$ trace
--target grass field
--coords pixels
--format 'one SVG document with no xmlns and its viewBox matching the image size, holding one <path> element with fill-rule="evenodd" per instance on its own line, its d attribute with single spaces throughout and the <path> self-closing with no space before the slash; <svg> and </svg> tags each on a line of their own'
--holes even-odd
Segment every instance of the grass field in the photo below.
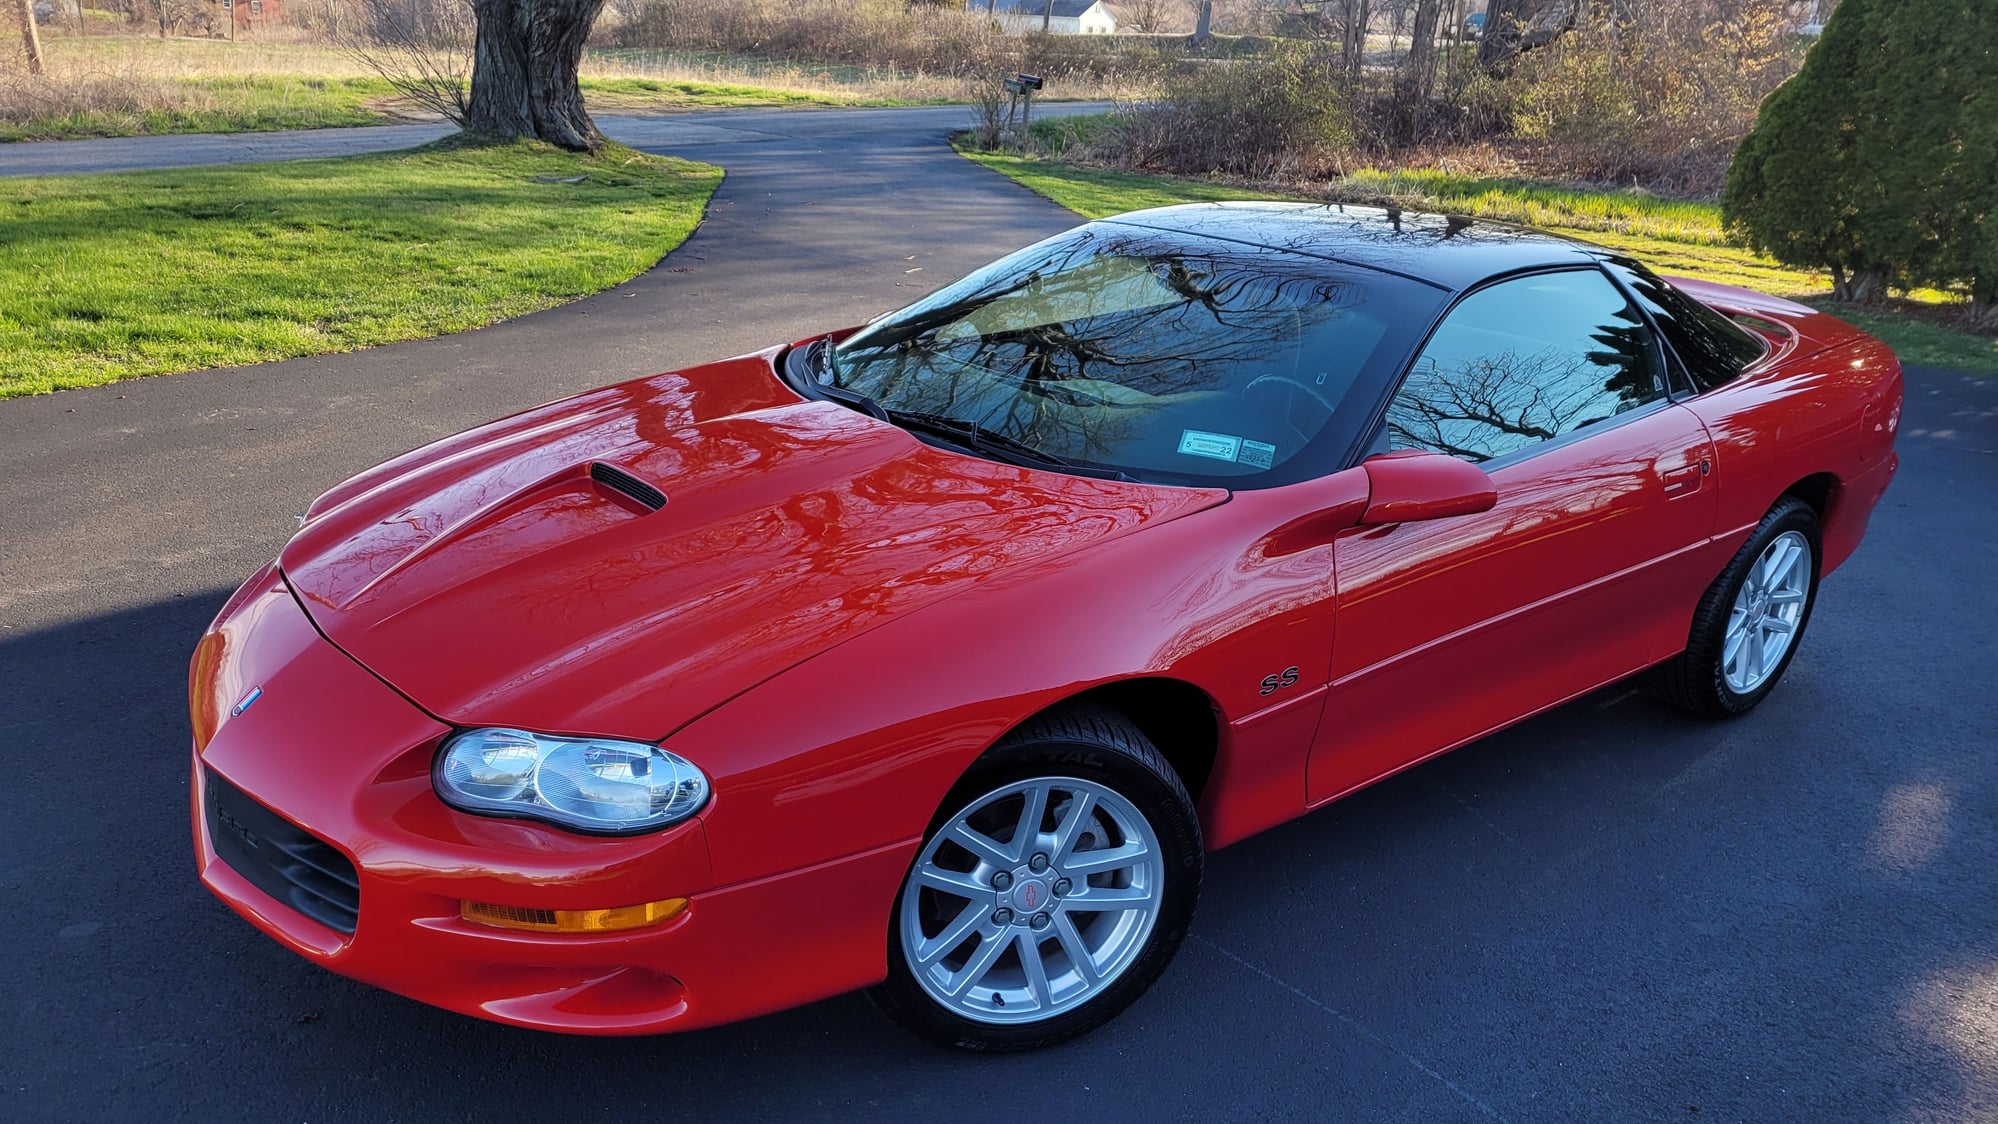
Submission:
<svg viewBox="0 0 1998 1124">
<path fill-rule="evenodd" d="M 211 132 L 245 132 L 383 124 L 396 119 L 387 104 L 395 93 L 383 80 L 366 77 L 313 77 L 280 74 L 182 78 L 147 85 L 120 83 L 94 98 L 50 98 L 46 108 L 0 118 L 0 141 L 9 141 Z"/>
<path fill-rule="evenodd" d="M 1570 189 L 1542 183 L 1450 175 L 1439 171 L 1391 172 L 1362 169 L 1309 195 L 1280 193 L 1236 184 L 1127 173 L 1007 153 L 987 153 L 960 148 L 967 157 L 1080 214 L 1092 218 L 1135 209 L 1189 202 L 1278 197 L 1312 201 L 1393 202 L 1408 208 L 1470 214 L 1567 233 L 1631 254 L 1663 273 L 1698 277 L 1800 299 L 1845 318 L 1886 340 L 1907 363 L 1998 373 L 1998 338 L 1971 333 L 1941 322 L 1945 294 L 1920 291 L 1891 309 L 1863 308 L 1829 300 L 1830 282 L 1824 274 L 1790 269 L 1725 241 L 1717 204 L 1665 199 L 1638 192 Z"/>
<path fill-rule="evenodd" d="M 49 74 L 39 82 L 23 74 L 0 72 L 0 141 L 204 132 L 235 132 L 380 124 L 409 119 L 412 110 L 387 83 L 345 50 L 318 44 L 112 36 L 54 36 L 45 44 Z M 586 56 L 581 88 L 593 113 L 646 113 L 708 108 L 813 107 L 934 104 L 963 98 L 959 82 L 857 67 L 804 67 L 726 56 L 595 50 Z"/>
<path fill-rule="evenodd" d="M 135 376 L 288 358 L 463 330 L 559 304 L 610 287 L 648 268 L 691 234 L 722 174 L 718 168 L 611 147 L 599 156 L 580 156 L 539 144 L 477 145 L 449 141 L 405 152 L 268 165 L 29 179 L 0 179 L 0 391 L 1 397 L 98 384 Z"/>
</svg>

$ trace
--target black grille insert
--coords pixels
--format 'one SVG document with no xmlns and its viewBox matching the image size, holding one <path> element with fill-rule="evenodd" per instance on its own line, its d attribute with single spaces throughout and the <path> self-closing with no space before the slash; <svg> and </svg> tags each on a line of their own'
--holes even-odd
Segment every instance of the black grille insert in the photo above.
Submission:
<svg viewBox="0 0 1998 1124">
<path fill-rule="evenodd" d="M 336 848 L 268 809 L 211 770 L 205 770 L 205 812 L 209 836 L 219 859 L 263 892 L 330 928 L 349 935 L 356 929 L 360 884 L 353 864 Z"/>
<path fill-rule="evenodd" d="M 659 489 L 616 467 L 602 462 L 591 462 L 590 471 L 591 478 L 602 485 L 628 497 L 651 510 L 656 511 L 666 506 L 667 498 Z"/>
</svg>

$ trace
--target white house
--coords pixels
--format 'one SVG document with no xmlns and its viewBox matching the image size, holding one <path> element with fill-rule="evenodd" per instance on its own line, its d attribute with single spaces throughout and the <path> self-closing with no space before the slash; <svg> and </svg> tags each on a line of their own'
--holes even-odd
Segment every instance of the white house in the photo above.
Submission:
<svg viewBox="0 0 1998 1124">
<path fill-rule="evenodd" d="M 1023 34 L 1045 30 L 1053 34 L 1110 34 L 1116 31 L 1116 17 L 1102 0 L 966 0 L 966 10 L 991 16 L 1006 34 Z"/>
</svg>

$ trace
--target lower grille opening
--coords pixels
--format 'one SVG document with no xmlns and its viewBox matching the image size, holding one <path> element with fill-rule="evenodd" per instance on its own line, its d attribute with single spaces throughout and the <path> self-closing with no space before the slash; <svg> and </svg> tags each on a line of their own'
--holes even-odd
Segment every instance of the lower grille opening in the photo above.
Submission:
<svg viewBox="0 0 1998 1124">
<path fill-rule="evenodd" d="M 333 846 L 260 804 L 213 771 L 204 768 L 205 812 L 209 837 L 219 859 L 260 890 L 326 927 L 348 934 L 354 933 L 358 919 L 359 881 L 353 864 Z"/>
</svg>

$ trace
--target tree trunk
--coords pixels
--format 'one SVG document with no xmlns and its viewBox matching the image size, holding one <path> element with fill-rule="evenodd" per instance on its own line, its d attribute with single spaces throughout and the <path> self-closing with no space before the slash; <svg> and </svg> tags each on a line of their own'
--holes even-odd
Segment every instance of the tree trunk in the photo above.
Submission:
<svg viewBox="0 0 1998 1124">
<path fill-rule="evenodd" d="M 1201 0 L 1197 12 L 1196 25 L 1191 42 L 1196 46 L 1202 45 L 1207 42 L 1211 34 L 1212 10 L 1212 0 Z"/>
<path fill-rule="evenodd" d="M 1464 34 L 1464 23 L 1463 0 L 1449 0 L 1446 28 L 1451 46 L 1448 57 L 1449 68 L 1448 75 L 1453 85 L 1456 80 L 1462 52 L 1461 45 Z"/>
<path fill-rule="evenodd" d="M 1989 333 L 1998 333 L 1998 282 L 1986 283 L 1981 280 L 1973 282 L 1972 298 L 1970 308 L 1970 322 L 1974 330 Z"/>
<path fill-rule="evenodd" d="M 1498 76 L 1509 73 L 1520 54 L 1529 49 L 1550 43 L 1575 25 L 1582 5 L 1581 0 L 1490 0 L 1477 55 L 1479 65 L 1487 72 Z"/>
<path fill-rule="evenodd" d="M 1831 271 L 1834 284 L 1832 299 L 1854 303 L 1869 303 L 1879 298 L 1884 293 L 1886 286 L 1884 274 L 1878 270 L 1867 269 L 1848 272 L 1839 267 L 1833 267 Z"/>
<path fill-rule="evenodd" d="M 1408 52 L 1405 59 L 1400 84 L 1405 94 L 1419 100 L 1427 100 L 1433 88 L 1436 58 L 1436 36 L 1441 13 L 1442 0 L 1420 0 L 1415 13 Z"/>
<path fill-rule="evenodd" d="M 1414 141 L 1424 133 L 1437 65 L 1437 33 L 1444 0 L 1419 0 L 1412 26 L 1409 48 L 1394 86 L 1390 127 L 1398 140 Z"/>
<path fill-rule="evenodd" d="M 1370 0 L 1346 0 L 1345 11 L 1345 24 L 1342 45 L 1342 64 L 1350 77 L 1356 78 L 1363 72 L 1367 27 L 1370 20 Z"/>
<path fill-rule="evenodd" d="M 593 23 L 606 0 L 473 0 L 476 23 L 473 76 L 465 123 L 467 129 L 501 137 L 538 139 L 572 150 L 594 151 L 603 140 L 583 106 L 578 79 L 581 53 Z"/>
<path fill-rule="evenodd" d="M 43 70 L 42 56 L 37 25 L 33 8 L 33 0 L 19 0 L 19 5 L 25 54 L 29 72 L 34 75 L 41 75 Z"/>
</svg>

